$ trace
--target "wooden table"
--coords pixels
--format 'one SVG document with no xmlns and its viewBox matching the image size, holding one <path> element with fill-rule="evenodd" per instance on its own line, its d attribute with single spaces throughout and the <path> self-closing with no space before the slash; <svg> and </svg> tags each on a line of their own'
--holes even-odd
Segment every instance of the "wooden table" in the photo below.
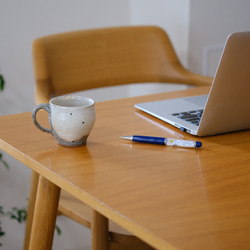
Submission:
<svg viewBox="0 0 250 250">
<path fill-rule="evenodd" d="M 70 148 L 59 146 L 51 135 L 43 133 L 34 127 L 30 113 L 26 113 L 0 117 L 0 148 L 41 175 L 38 190 L 38 203 L 35 212 L 31 238 L 31 249 L 45 249 L 49 238 L 53 238 L 54 225 L 60 190 L 64 189 L 93 208 L 99 220 L 93 224 L 98 227 L 98 221 L 106 225 L 107 218 L 112 220 L 157 249 L 250 249 L 250 131 L 239 132 L 209 137 L 201 138 L 203 145 L 201 149 L 189 149 L 134 143 L 120 139 L 120 135 L 130 135 L 135 134 L 170 137 L 185 139 L 195 139 L 195 137 L 182 132 L 177 129 L 134 108 L 134 103 L 191 95 L 204 94 L 208 93 L 208 88 L 202 87 L 188 90 L 96 103 L 97 119 L 93 131 L 89 137 L 87 146 L 76 148 Z M 47 120 L 46 115 L 40 119 Z"/>
</svg>

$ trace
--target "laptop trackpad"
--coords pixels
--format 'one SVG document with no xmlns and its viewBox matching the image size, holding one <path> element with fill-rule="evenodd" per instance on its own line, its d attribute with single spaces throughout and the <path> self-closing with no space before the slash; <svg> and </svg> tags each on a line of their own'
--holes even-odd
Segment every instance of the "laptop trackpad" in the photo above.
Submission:
<svg viewBox="0 0 250 250">
<path fill-rule="evenodd" d="M 156 101 L 137 104 L 136 103 L 135 107 L 140 109 L 157 117 L 161 117 L 163 118 L 174 113 L 178 112 L 182 112 L 194 110 L 203 109 L 205 106 L 208 95 L 203 95 L 201 96 L 185 97 L 183 98 L 171 99 Z"/>
</svg>

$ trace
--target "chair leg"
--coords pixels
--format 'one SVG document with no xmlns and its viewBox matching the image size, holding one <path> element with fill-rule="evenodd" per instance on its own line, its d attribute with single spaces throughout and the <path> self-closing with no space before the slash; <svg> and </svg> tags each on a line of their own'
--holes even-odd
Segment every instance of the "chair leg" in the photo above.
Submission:
<svg viewBox="0 0 250 250">
<path fill-rule="evenodd" d="M 32 171 L 30 187 L 29 201 L 28 204 L 28 210 L 26 223 L 26 227 L 24 243 L 24 250 L 28 250 L 29 248 L 30 235 L 31 231 L 33 217 L 35 204 L 36 198 L 37 189 L 39 176 L 35 171 Z"/>
<path fill-rule="evenodd" d="M 108 250 L 109 246 L 109 234 L 108 223 L 108 219 L 96 211 L 94 210 L 92 210 L 92 221 L 91 225 L 92 237 L 92 250 Z"/>
</svg>

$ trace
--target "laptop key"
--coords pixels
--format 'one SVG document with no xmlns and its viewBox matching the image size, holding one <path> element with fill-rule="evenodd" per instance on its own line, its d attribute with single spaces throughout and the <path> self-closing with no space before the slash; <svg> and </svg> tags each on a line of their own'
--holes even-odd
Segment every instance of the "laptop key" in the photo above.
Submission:
<svg viewBox="0 0 250 250">
<path fill-rule="evenodd" d="M 190 114 L 188 115 L 181 116 L 178 118 L 184 119 L 188 119 L 197 118 L 197 115 L 196 114 L 192 115 Z"/>
<path fill-rule="evenodd" d="M 203 113 L 203 110 L 201 109 L 199 110 L 192 110 L 187 112 L 173 113 L 172 115 L 176 117 L 191 123 L 198 126 Z"/>
</svg>

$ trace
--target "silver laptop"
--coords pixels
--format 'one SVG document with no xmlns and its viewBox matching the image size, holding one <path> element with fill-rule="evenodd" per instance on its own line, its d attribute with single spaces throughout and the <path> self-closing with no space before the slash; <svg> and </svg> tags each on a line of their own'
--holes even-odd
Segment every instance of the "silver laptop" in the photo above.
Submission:
<svg viewBox="0 0 250 250">
<path fill-rule="evenodd" d="M 228 37 L 210 90 L 209 95 L 197 96 L 165 100 L 136 104 L 135 107 L 172 125 L 181 129 L 181 130 L 197 136 L 206 136 L 243 130 L 250 128 L 250 32 L 245 32 L 233 33 Z"/>
</svg>

